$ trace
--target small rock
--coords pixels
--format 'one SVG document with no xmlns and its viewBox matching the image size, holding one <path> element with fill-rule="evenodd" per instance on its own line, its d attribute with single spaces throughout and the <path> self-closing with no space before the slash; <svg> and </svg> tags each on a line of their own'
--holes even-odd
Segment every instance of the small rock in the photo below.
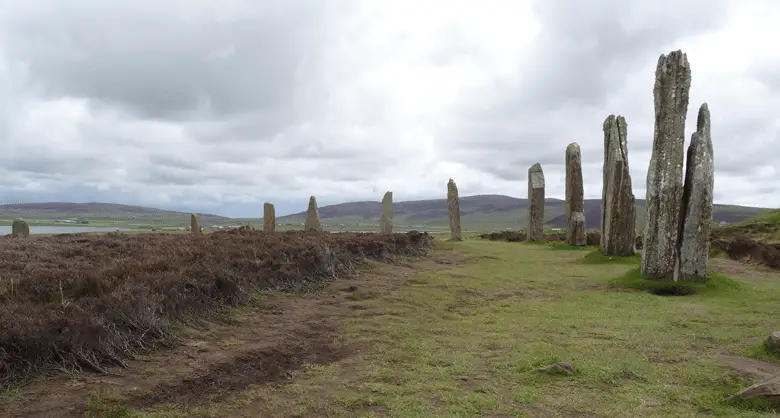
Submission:
<svg viewBox="0 0 780 418">
<path fill-rule="evenodd" d="M 391 191 L 387 191 L 384 196 L 381 203 L 380 224 L 380 233 L 387 234 L 392 233 L 393 227 L 393 219 L 392 215 L 393 209 L 393 194 Z"/>
<path fill-rule="evenodd" d="M 775 351 L 780 352 L 780 331 L 773 331 L 768 338 L 766 342 L 767 348 L 770 351 Z"/>
<path fill-rule="evenodd" d="M 276 224 L 275 213 L 275 207 L 272 203 L 264 202 L 263 230 L 267 232 L 274 232 Z"/>
<path fill-rule="evenodd" d="M 540 163 L 536 163 L 528 169 L 528 220 L 527 241 L 531 242 L 544 240 L 544 232 L 543 228 L 544 224 L 545 186 L 545 180 L 542 167 Z"/>
<path fill-rule="evenodd" d="M 447 193 L 448 215 L 451 234 L 451 240 L 456 241 L 462 241 L 461 230 L 460 212 L 459 205 L 459 197 L 457 185 L 451 177 L 447 184 Z"/>
<path fill-rule="evenodd" d="M 574 371 L 572 364 L 567 362 L 557 362 L 547 366 L 541 367 L 536 369 L 537 372 L 558 375 L 573 375 Z"/>
<path fill-rule="evenodd" d="M 318 207 L 317 202 L 315 196 L 311 196 L 310 199 L 307 211 L 307 215 L 304 226 L 304 230 L 309 231 L 315 231 L 322 232 L 323 230 L 321 224 L 320 217 L 318 211 Z"/>
<path fill-rule="evenodd" d="M 740 392 L 730 397 L 728 401 L 759 399 L 764 401 L 775 407 L 780 407 L 780 373 L 774 376 L 747 388 Z"/>
<path fill-rule="evenodd" d="M 19 219 L 15 219 L 12 224 L 12 232 L 11 236 L 15 238 L 25 238 L 29 237 L 30 233 L 29 226 L 26 221 Z"/>
<path fill-rule="evenodd" d="M 195 235 L 199 235 L 202 233 L 202 229 L 199 218 L 195 213 L 191 214 L 191 227 L 190 225 L 191 234 Z"/>
</svg>

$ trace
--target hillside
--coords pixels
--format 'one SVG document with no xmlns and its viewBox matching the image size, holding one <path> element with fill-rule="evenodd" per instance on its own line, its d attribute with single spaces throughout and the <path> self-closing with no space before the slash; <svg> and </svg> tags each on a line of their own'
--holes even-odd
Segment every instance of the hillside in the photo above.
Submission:
<svg viewBox="0 0 780 418">
<path fill-rule="evenodd" d="M 150 225 L 188 225 L 190 221 L 190 214 L 188 213 L 138 206 L 108 203 L 80 203 L 58 202 L 43 202 L 41 203 L 25 203 L 0 205 L 0 220 L 8 220 L 18 218 L 23 218 L 28 220 L 51 221 L 70 219 L 85 219 L 92 223 L 100 224 L 105 223 L 135 225 L 139 226 Z M 224 222 L 230 218 L 209 214 L 199 214 L 203 223 L 208 224 L 214 222 Z"/>
<path fill-rule="evenodd" d="M 465 230 L 480 230 L 524 227 L 526 221 L 527 199 L 517 198 L 501 195 L 479 195 L 460 198 L 460 204 L 462 225 Z M 448 223 L 446 199 L 441 199 L 399 202 L 393 204 L 394 221 L 397 225 L 445 227 Z M 348 225 L 357 224 L 378 224 L 381 202 L 361 201 L 319 207 L 320 218 L 327 223 Z M 715 204 L 713 217 L 715 222 L 739 222 L 768 211 L 771 209 Z M 552 228 L 565 226 L 565 202 L 560 199 L 545 199 L 545 225 Z M 596 227 L 600 224 L 601 214 L 601 199 L 586 199 L 585 204 L 585 211 L 588 227 Z M 305 218 L 305 211 L 278 218 L 281 223 L 301 223 Z M 644 224 L 644 199 L 637 199 L 638 224 Z"/>
<path fill-rule="evenodd" d="M 724 238 L 728 239 L 740 236 L 747 237 L 764 242 L 775 243 L 780 242 L 780 209 L 771 210 L 749 218 L 743 221 L 731 224 L 717 229 L 714 235 L 717 238 Z"/>
</svg>

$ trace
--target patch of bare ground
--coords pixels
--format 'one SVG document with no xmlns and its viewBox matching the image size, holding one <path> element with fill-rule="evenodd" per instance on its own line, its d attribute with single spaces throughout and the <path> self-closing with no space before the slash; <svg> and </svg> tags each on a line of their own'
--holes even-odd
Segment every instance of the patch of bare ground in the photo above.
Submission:
<svg viewBox="0 0 780 418">
<path fill-rule="evenodd" d="M 536 418 L 600 418 L 604 416 L 573 410 L 549 407 L 545 406 L 529 404 L 519 405 L 518 410 L 522 412 L 524 416 Z"/>
<path fill-rule="evenodd" d="M 377 294 L 394 291 L 408 284 L 410 276 L 418 272 L 447 266 L 428 259 L 413 259 L 399 265 L 368 261 L 355 278 L 333 281 L 321 291 L 302 295 L 271 291 L 259 297 L 248 307 L 237 309 L 231 323 L 213 323 L 178 330 L 184 343 L 176 347 L 126 362 L 126 367 L 107 368 L 108 374 L 80 374 L 38 380 L 22 388 L 16 395 L 0 397 L 0 417 L 66 417 L 102 416 L 88 410 L 86 401 L 96 393 L 104 394 L 135 410 L 146 410 L 169 406 L 182 410 L 218 404 L 248 388 L 291 382 L 301 370 L 312 366 L 339 362 L 343 373 L 349 374 L 350 367 L 358 367 L 366 347 L 365 341 L 347 341 L 339 337 L 339 323 L 345 318 L 393 314 L 369 309 L 354 309 Z M 225 409 L 224 404 L 212 416 L 294 416 L 295 398 L 288 403 L 269 405 L 259 400 L 242 405 L 240 410 Z M 366 413 L 375 410 L 376 406 L 365 405 L 354 407 Z M 466 260 L 450 251 L 444 257 L 451 260 Z M 330 387 L 324 386 L 317 389 L 324 398 Z M 310 411 L 310 416 L 320 416 L 317 411 Z"/>
<path fill-rule="evenodd" d="M 742 380 L 754 383 L 776 375 L 780 374 L 780 367 L 779 365 L 756 359 L 742 356 L 721 354 L 715 357 L 722 362 L 735 372 Z"/>
</svg>

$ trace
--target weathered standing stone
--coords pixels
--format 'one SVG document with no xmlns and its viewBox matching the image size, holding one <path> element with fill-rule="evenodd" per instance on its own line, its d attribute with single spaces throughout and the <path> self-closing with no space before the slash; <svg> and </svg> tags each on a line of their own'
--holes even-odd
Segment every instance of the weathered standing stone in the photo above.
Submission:
<svg viewBox="0 0 780 418">
<path fill-rule="evenodd" d="M 544 229 L 543 231 L 544 218 L 545 182 L 543 170 L 540 164 L 536 163 L 528 169 L 528 224 L 527 241 L 531 242 L 544 240 Z"/>
<path fill-rule="evenodd" d="M 678 260 L 681 208 L 683 193 L 683 183 L 684 133 L 691 81 L 691 71 L 686 54 L 679 50 L 659 57 L 655 77 L 654 95 L 655 115 L 655 124 L 652 154 L 647 174 L 645 212 L 645 226 L 643 234 L 643 253 L 641 263 L 641 273 L 646 280 L 674 279 Z"/>
<path fill-rule="evenodd" d="M 692 134 L 691 141 L 687 153 L 686 172 L 684 184 L 682 203 L 682 223 L 679 247 L 679 267 L 676 279 L 690 281 L 703 281 L 707 279 L 706 273 L 710 244 L 710 235 L 712 220 L 713 192 L 714 182 L 714 160 L 710 126 L 710 115 L 708 106 L 705 102 L 699 109 L 696 132 Z"/>
<path fill-rule="evenodd" d="M 460 219 L 459 200 L 457 185 L 451 177 L 447 184 L 447 194 L 448 214 L 452 240 L 458 241 L 462 240 Z"/>
<path fill-rule="evenodd" d="M 392 233 L 393 225 L 392 211 L 393 200 L 391 191 L 388 191 L 384 194 L 381 205 L 380 228 L 380 232 L 386 234 Z"/>
<path fill-rule="evenodd" d="M 318 210 L 316 199 L 314 196 L 311 196 L 309 202 L 307 213 L 307 215 L 304 226 L 304 230 L 309 231 L 322 231 L 322 228 L 319 215 Z"/>
<path fill-rule="evenodd" d="M 623 116 L 608 115 L 603 124 L 604 138 L 604 155 L 602 201 L 601 250 L 605 255 L 616 256 L 629 256 L 635 254 L 635 240 L 636 234 L 634 198 L 628 160 L 627 141 L 627 124 Z"/>
<path fill-rule="evenodd" d="M 200 235 L 202 231 L 199 218 L 196 214 L 191 214 L 191 233 L 196 235 Z"/>
<path fill-rule="evenodd" d="M 587 234 L 585 226 L 585 222 L 586 220 L 584 212 L 572 212 L 569 218 L 567 226 L 567 244 L 575 246 L 583 246 L 587 245 Z"/>
<path fill-rule="evenodd" d="M 12 237 L 17 238 L 27 238 L 30 234 L 29 226 L 26 221 L 19 219 L 15 219 L 12 224 Z"/>
<path fill-rule="evenodd" d="M 570 143 L 566 149 L 565 164 L 566 173 L 565 176 L 565 202 L 567 225 L 567 242 L 571 245 L 579 246 L 586 245 L 586 239 L 584 205 L 584 191 L 581 162 L 581 154 L 579 145 L 576 143 Z"/>
<path fill-rule="evenodd" d="M 267 232 L 274 232 L 276 224 L 275 213 L 275 206 L 271 203 L 264 203 L 263 229 Z"/>
</svg>

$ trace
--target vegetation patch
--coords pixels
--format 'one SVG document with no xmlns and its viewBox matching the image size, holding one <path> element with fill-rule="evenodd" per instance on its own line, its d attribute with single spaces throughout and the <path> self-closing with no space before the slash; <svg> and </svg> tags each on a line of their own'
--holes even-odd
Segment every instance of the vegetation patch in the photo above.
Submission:
<svg viewBox="0 0 780 418">
<path fill-rule="evenodd" d="M 708 280 L 705 282 L 676 282 L 669 280 L 646 280 L 642 276 L 638 267 L 627 272 L 622 276 L 609 280 L 609 286 L 615 288 L 633 289 L 639 291 L 645 291 L 649 293 L 661 296 L 685 296 L 697 294 L 704 294 L 713 295 L 718 294 L 722 295 L 727 294 L 731 296 L 740 291 L 744 286 L 740 282 L 715 272 L 708 272 Z"/>
<path fill-rule="evenodd" d="M 771 363 L 780 364 L 780 350 L 776 350 L 770 349 L 767 339 L 763 341 L 753 345 L 747 348 L 744 352 L 745 356 L 769 362 Z"/>
<path fill-rule="evenodd" d="M 631 256 L 627 256 L 623 257 L 619 256 L 606 256 L 600 249 L 596 249 L 585 255 L 581 262 L 588 264 L 624 264 L 637 265 L 641 262 L 641 258 L 640 254 L 635 254 Z"/>
<path fill-rule="evenodd" d="M 168 234 L 51 236 L 32 240 L 0 240 L 0 258 L 6 260 L 0 267 L 0 314 L 4 319 L 0 328 L 0 385 L 7 386 L 45 370 L 86 370 L 102 372 L 111 366 L 124 366 L 126 360 L 163 346 L 172 346 L 179 342 L 172 328 L 178 323 L 195 323 L 227 316 L 230 307 L 248 305 L 259 291 L 276 290 L 298 292 L 312 290 L 337 277 L 353 274 L 357 264 L 366 259 L 393 261 L 398 257 L 424 254 L 433 241 L 429 235 L 415 232 L 387 235 L 347 233 L 340 234 L 292 232 L 271 234 L 244 229 L 198 236 Z"/>
</svg>

